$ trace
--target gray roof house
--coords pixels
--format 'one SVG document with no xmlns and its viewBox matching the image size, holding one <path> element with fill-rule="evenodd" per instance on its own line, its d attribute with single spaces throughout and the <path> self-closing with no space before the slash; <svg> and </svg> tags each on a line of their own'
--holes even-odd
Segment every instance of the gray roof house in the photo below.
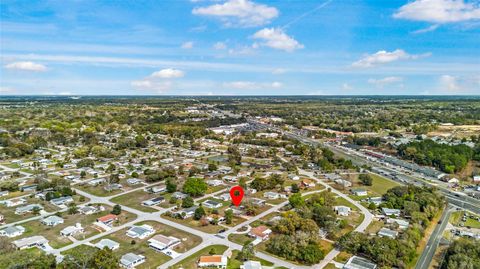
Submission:
<svg viewBox="0 0 480 269">
<path fill-rule="evenodd" d="M 141 255 L 139 255 L 132 253 L 128 253 L 124 255 L 123 255 L 120 260 L 120 266 L 124 268 L 135 268 L 135 266 L 136 266 L 144 262 L 145 262 L 145 257 Z"/>
<path fill-rule="evenodd" d="M 31 204 L 27 205 L 19 207 L 16 208 L 15 213 L 16 214 L 18 215 L 32 212 L 34 209 L 35 208 L 40 208 L 38 209 L 43 210 L 43 206 L 42 206 L 39 204 Z"/>
<path fill-rule="evenodd" d="M 64 222 L 64 220 L 62 218 L 55 215 L 51 215 L 41 220 L 41 223 L 48 226 L 55 226 L 59 224 L 63 224 Z"/>
<path fill-rule="evenodd" d="M 95 246 L 96 247 L 100 249 L 104 249 L 105 247 L 111 250 L 115 250 L 119 248 L 120 246 L 120 244 L 119 243 L 109 239 L 103 239 L 96 243 Z"/>
<path fill-rule="evenodd" d="M 358 256 L 352 256 L 343 267 L 343 269 L 376 269 L 377 267 L 377 265 L 366 259 Z"/>
<path fill-rule="evenodd" d="M 136 238 L 143 239 L 153 234 L 155 231 L 153 227 L 149 225 L 145 224 L 141 226 L 133 226 L 127 231 L 126 235 L 132 238 Z"/>
<path fill-rule="evenodd" d="M 207 208 L 213 209 L 222 207 L 222 203 L 212 200 L 209 200 L 205 201 L 201 204 Z"/>
<path fill-rule="evenodd" d="M 401 211 L 398 209 L 382 208 L 382 213 L 383 211 L 384 215 L 389 216 L 398 216 L 396 217 L 400 216 Z"/>
<path fill-rule="evenodd" d="M 33 236 L 20 239 L 12 242 L 14 246 L 18 249 L 24 249 L 34 247 L 41 247 L 47 244 L 48 244 L 48 240 L 45 237 L 37 235 L 35 236 Z"/>
<path fill-rule="evenodd" d="M 61 197 L 53 199 L 50 200 L 50 203 L 54 205 L 59 206 L 72 203 L 73 202 L 74 202 L 73 198 L 70 196 L 63 196 L 65 197 Z"/>
<path fill-rule="evenodd" d="M 397 237 L 398 236 L 398 232 L 393 230 L 391 230 L 387 228 L 381 228 L 377 234 L 382 237 L 388 237 L 393 239 Z"/>
<path fill-rule="evenodd" d="M 22 235 L 24 233 L 25 229 L 24 227 L 18 225 L 16 226 L 10 226 L 0 230 L 0 236 L 3 236 L 11 238 L 14 237 Z"/>
</svg>

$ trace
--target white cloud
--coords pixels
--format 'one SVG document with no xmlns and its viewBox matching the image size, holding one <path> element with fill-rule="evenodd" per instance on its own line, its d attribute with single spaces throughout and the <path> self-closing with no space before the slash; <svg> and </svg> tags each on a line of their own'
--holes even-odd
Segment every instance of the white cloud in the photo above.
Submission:
<svg viewBox="0 0 480 269">
<path fill-rule="evenodd" d="M 279 13 L 277 9 L 263 4 L 258 4 L 249 0 L 229 0 L 224 3 L 211 5 L 206 7 L 201 7 L 193 9 L 192 12 L 195 15 L 211 16 L 220 18 L 226 27 L 230 27 L 234 26 L 247 27 L 252 27 L 264 25 L 277 17 Z"/>
<path fill-rule="evenodd" d="M 183 43 L 181 46 L 182 49 L 192 49 L 194 45 L 194 42 L 190 41 Z"/>
<path fill-rule="evenodd" d="M 305 47 L 293 38 L 287 35 L 282 29 L 278 28 L 265 28 L 260 30 L 253 35 L 253 38 L 263 40 L 263 42 L 259 45 L 290 52 L 300 49 Z"/>
<path fill-rule="evenodd" d="M 352 86 L 347 83 L 343 83 L 342 85 L 342 89 L 345 90 L 351 90 L 354 88 Z"/>
<path fill-rule="evenodd" d="M 441 91 L 456 92 L 461 91 L 462 89 L 462 87 L 460 85 L 457 77 L 449 75 L 442 75 L 440 78 L 440 83 Z"/>
<path fill-rule="evenodd" d="M 363 58 L 357 61 L 352 64 L 353 67 L 367 68 L 396 61 L 400 60 L 417 59 L 422 57 L 426 57 L 430 55 L 429 53 L 418 55 L 409 54 L 403 50 L 397 48 L 397 50 L 390 52 L 383 50 L 377 52 L 373 54 L 364 56 Z"/>
<path fill-rule="evenodd" d="M 429 32 L 434 31 L 440 26 L 437 24 L 433 24 L 435 25 L 432 25 L 428 27 L 417 30 L 412 32 L 414 34 L 420 34 Z"/>
<path fill-rule="evenodd" d="M 155 81 L 147 78 L 142 80 L 132 81 L 131 84 L 132 88 L 139 90 L 155 91 L 157 93 L 163 93 L 168 90 L 172 89 L 173 83 L 170 81 Z"/>
<path fill-rule="evenodd" d="M 10 87 L 0 86 L 0 93 L 8 93 L 15 92 L 15 89 Z"/>
<path fill-rule="evenodd" d="M 287 72 L 287 70 L 283 68 L 277 68 L 273 70 L 272 69 L 272 74 L 278 75 L 283 74 Z"/>
<path fill-rule="evenodd" d="M 9 69 L 18 70 L 30 71 L 39 72 L 43 72 L 47 70 L 47 67 L 44 65 L 28 61 L 23 61 L 21 62 L 15 62 L 5 65 L 5 68 Z"/>
<path fill-rule="evenodd" d="M 72 93 L 67 91 L 62 91 L 64 92 L 59 92 L 58 95 L 66 96 L 71 95 L 72 95 Z"/>
<path fill-rule="evenodd" d="M 155 72 L 151 74 L 151 77 L 156 78 L 168 79 L 175 78 L 180 78 L 184 76 L 184 72 L 180 70 L 176 69 L 168 68 L 167 69 L 163 69 Z"/>
<path fill-rule="evenodd" d="M 216 42 L 213 46 L 214 49 L 219 50 L 223 50 L 227 49 L 227 45 L 223 42 Z"/>
<path fill-rule="evenodd" d="M 474 3 L 467 3 L 462 0 L 416 0 L 401 7 L 392 17 L 397 18 L 419 21 L 424 21 L 434 23 L 452 23 L 480 19 L 480 7 Z"/>
<path fill-rule="evenodd" d="M 404 78 L 395 76 L 390 76 L 380 79 L 372 79 L 374 78 L 368 79 L 368 83 L 375 85 L 377 87 L 382 88 L 387 85 L 402 82 Z"/>
<path fill-rule="evenodd" d="M 231 82 L 227 82 L 223 83 L 223 87 L 226 88 L 238 89 L 249 90 L 261 89 L 276 88 L 280 88 L 284 85 L 280 82 L 274 81 L 276 82 L 268 82 L 264 83 L 262 82 L 242 81 L 233 81 Z"/>
</svg>

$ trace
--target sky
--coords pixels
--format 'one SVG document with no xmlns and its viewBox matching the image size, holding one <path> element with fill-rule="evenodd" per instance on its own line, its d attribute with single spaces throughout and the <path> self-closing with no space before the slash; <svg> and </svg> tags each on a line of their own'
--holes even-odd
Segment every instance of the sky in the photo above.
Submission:
<svg viewBox="0 0 480 269">
<path fill-rule="evenodd" d="M 96 1 L 92 0 L 24 1 L 1 0 L 0 5 L 0 95 L 480 95 L 480 0 L 211 0 L 148 0 Z"/>
</svg>

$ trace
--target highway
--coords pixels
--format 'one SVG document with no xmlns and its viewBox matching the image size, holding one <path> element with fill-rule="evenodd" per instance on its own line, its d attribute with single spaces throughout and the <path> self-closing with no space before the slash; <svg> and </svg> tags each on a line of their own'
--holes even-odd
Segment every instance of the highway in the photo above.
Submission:
<svg viewBox="0 0 480 269">
<path fill-rule="evenodd" d="M 437 224 L 429 239 L 426 246 L 418 260 L 416 265 L 414 269 L 428 269 L 431 262 L 434 256 L 447 224 L 452 212 L 454 211 L 454 208 L 450 206 L 447 206 L 443 213 L 438 225 Z"/>
</svg>

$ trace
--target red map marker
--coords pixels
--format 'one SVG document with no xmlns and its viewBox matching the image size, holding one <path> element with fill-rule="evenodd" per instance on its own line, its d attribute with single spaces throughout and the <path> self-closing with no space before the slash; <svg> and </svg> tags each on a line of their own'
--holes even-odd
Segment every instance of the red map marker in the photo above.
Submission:
<svg viewBox="0 0 480 269">
<path fill-rule="evenodd" d="M 230 194 L 233 204 L 238 207 L 240 205 L 244 195 L 244 191 L 242 187 L 237 185 L 237 186 L 232 187 L 230 191 Z"/>
</svg>

